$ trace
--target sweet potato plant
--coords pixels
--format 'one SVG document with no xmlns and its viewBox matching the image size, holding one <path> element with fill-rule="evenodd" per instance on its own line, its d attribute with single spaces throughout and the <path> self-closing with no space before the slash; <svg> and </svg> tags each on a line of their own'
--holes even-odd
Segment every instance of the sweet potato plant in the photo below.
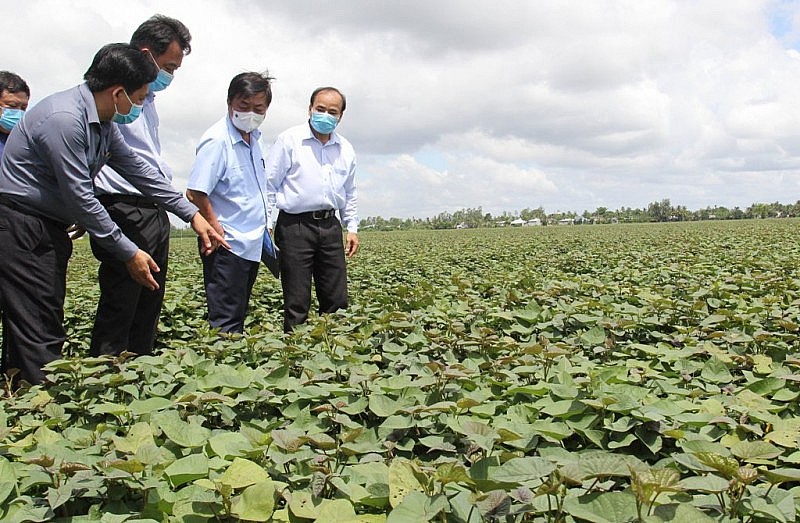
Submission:
<svg viewBox="0 0 800 523">
<path fill-rule="evenodd" d="M 350 522 L 662 522 L 796 521 L 800 504 L 800 232 L 794 219 L 729 222 L 361 233 L 362 249 L 349 265 L 351 305 L 347 311 L 312 319 L 290 336 L 281 333 L 281 286 L 264 270 L 258 279 L 244 336 L 224 336 L 207 328 L 201 270 L 192 238 L 175 238 L 157 354 L 149 357 L 85 358 L 97 296 L 96 264 L 85 244 L 78 244 L 70 269 L 66 320 L 69 336 L 64 359 L 49 365 L 50 384 L 17 390 L 6 387 L 0 402 L 0 521 L 201 522 L 205 521 Z"/>
</svg>

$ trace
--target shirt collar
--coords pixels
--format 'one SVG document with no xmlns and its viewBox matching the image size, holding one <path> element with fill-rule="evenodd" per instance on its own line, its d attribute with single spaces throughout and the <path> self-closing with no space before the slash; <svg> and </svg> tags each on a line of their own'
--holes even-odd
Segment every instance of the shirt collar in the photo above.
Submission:
<svg viewBox="0 0 800 523">
<path fill-rule="evenodd" d="M 86 115 L 89 123 L 100 123 L 95 99 L 87 84 L 85 83 L 80 84 L 78 90 L 86 108 Z"/>
<path fill-rule="evenodd" d="M 314 134 L 311 127 L 310 120 L 307 120 L 306 125 L 307 135 L 305 139 L 309 139 L 314 140 L 321 143 L 317 137 Z M 331 134 L 329 140 L 325 144 L 321 144 L 324 146 L 335 143 L 339 143 L 339 138 L 337 132 L 334 130 Z"/>
</svg>

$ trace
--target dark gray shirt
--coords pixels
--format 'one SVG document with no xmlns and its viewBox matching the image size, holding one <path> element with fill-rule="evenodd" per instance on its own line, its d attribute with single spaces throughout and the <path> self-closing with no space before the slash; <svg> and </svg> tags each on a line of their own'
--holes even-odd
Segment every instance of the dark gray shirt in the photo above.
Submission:
<svg viewBox="0 0 800 523">
<path fill-rule="evenodd" d="M 100 121 L 93 95 L 85 83 L 73 88 L 48 96 L 28 110 L 9 136 L 0 165 L 0 193 L 35 214 L 61 222 L 79 224 L 105 249 L 115 254 L 121 262 L 133 257 L 138 248 L 132 241 L 125 237 L 95 196 L 93 179 L 103 165 L 108 164 L 143 194 L 187 222 L 198 210 L 172 187 L 168 181 L 140 158 L 125 142 L 115 124 Z"/>
</svg>

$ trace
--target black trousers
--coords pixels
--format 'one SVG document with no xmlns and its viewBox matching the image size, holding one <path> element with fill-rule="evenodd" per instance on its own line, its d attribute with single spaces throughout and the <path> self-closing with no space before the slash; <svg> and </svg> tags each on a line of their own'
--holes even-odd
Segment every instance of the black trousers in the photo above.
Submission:
<svg viewBox="0 0 800 523">
<path fill-rule="evenodd" d="M 152 257 L 161 270 L 153 275 L 160 288 L 152 292 L 132 279 L 124 263 L 119 261 L 109 252 L 91 239 L 92 252 L 100 262 L 98 274 L 100 293 L 91 340 L 90 353 L 94 356 L 105 354 L 116 354 L 127 351 L 142 355 L 152 353 L 163 300 L 168 266 L 170 224 L 166 211 L 142 198 L 130 197 L 110 198 L 102 200 L 111 218 L 120 228 L 124 235 Z"/>
<path fill-rule="evenodd" d="M 72 252 L 72 243 L 65 230 L 67 225 L 28 213 L 11 204 L 0 202 L 0 310 L 3 328 L 2 358 L 0 370 L 4 373 L 11 369 L 20 369 L 18 377 L 34 384 L 42 383 L 45 377 L 42 366 L 61 357 L 61 351 L 67 335 L 63 325 L 67 264 Z"/>
<path fill-rule="evenodd" d="M 242 333 L 252 289 L 256 279 L 260 263 L 241 258 L 222 247 L 207 256 L 201 255 L 208 311 L 208 320 L 211 327 L 219 328 L 221 332 Z"/>
<path fill-rule="evenodd" d="M 348 306 L 346 266 L 341 224 L 335 216 L 319 220 L 312 218 L 311 213 L 291 214 L 280 211 L 274 230 L 276 244 L 280 250 L 280 265 L 284 304 L 284 332 L 291 332 L 295 326 L 307 320 L 310 306 L 312 277 L 314 282 L 320 313 L 330 313 Z"/>
</svg>

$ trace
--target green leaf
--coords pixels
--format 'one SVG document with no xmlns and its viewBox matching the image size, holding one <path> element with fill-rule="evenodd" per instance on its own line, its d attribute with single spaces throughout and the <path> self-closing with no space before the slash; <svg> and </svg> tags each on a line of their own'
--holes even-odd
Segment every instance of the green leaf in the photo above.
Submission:
<svg viewBox="0 0 800 523">
<path fill-rule="evenodd" d="M 727 321 L 727 317 L 722 315 L 713 314 L 706 317 L 701 323 L 701 325 L 706 326 L 713 326 L 723 322 Z"/>
<path fill-rule="evenodd" d="M 716 357 L 711 357 L 704 366 L 701 372 L 702 378 L 712 383 L 729 383 L 734 380 L 726 364 Z"/>
<path fill-rule="evenodd" d="M 782 454 L 782 450 L 767 442 L 761 441 L 743 441 L 731 446 L 731 453 L 745 462 L 756 463 L 766 463 Z"/>
<path fill-rule="evenodd" d="M 587 406 L 583 403 L 579 401 L 569 400 L 562 400 L 560 401 L 553 402 L 543 407 L 540 411 L 552 417 L 563 419 L 570 418 L 580 414 L 587 410 Z"/>
<path fill-rule="evenodd" d="M 15 489 L 17 484 L 15 471 L 13 466 L 8 460 L 1 456 L 0 457 L 0 482 L 0 507 L 3 503 Z"/>
<path fill-rule="evenodd" d="M 221 432 L 211 437 L 208 441 L 208 446 L 213 454 L 224 459 L 230 459 L 244 456 L 253 451 L 253 445 L 247 438 L 240 433 L 236 432 Z"/>
<path fill-rule="evenodd" d="M 468 474 L 464 466 L 456 462 L 448 462 L 438 466 L 436 472 L 436 479 L 443 484 L 454 483 L 459 483 L 469 485 L 475 484 Z"/>
<path fill-rule="evenodd" d="M 47 500 L 51 510 L 54 510 L 66 503 L 72 498 L 72 488 L 68 483 L 55 488 L 47 488 Z"/>
<path fill-rule="evenodd" d="M 420 482 L 418 478 L 420 471 L 418 467 L 410 461 L 395 459 L 390 463 L 388 472 L 389 498 L 390 503 L 393 508 L 398 507 L 411 492 L 424 492 L 424 487 Z"/>
<path fill-rule="evenodd" d="M 635 457 L 622 454 L 615 454 L 608 452 L 596 451 L 582 454 L 578 457 L 579 470 L 581 471 L 582 479 L 620 477 L 630 477 L 632 469 L 636 470 L 645 468 L 645 465 Z"/>
<path fill-rule="evenodd" d="M 776 469 L 759 471 L 769 483 L 776 484 L 786 482 L 800 482 L 800 469 L 792 468 L 780 468 Z"/>
<path fill-rule="evenodd" d="M 551 442 L 557 443 L 573 434 L 574 432 L 566 423 L 560 422 L 552 422 L 544 420 L 534 420 L 530 427 L 532 432 L 541 436 Z"/>
<path fill-rule="evenodd" d="M 404 406 L 403 404 L 397 401 L 393 400 L 387 396 L 380 394 L 371 394 L 369 398 L 369 402 L 368 406 L 369 410 L 379 417 L 386 418 L 398 413 Z"/>
<path fill-rule="evenodd" d="M 698 439 L 696 440 L 685 440 L 680 442 L 679 445 L 685 452 L 692 453 L 713 453 L 725 456 L 730 456 L 730 450 L 724 446 L 716 442 Z"/>
<path fill-rule="evenodd" d="M 329 523 L 338 523 L 346 521 L 350 521 L 357 517 L 353 506 L 350 501 L 343 499 L 324 499 L 318 514 L 317 520 L 321 522 Z"/>
<path fill-rule="evenodd" d="M 185 422 L 180 418 L 180 414 L 176 411 L 165 411 L 154 414 L 153 418 L 160 428 L 169 439 L 178 445 L 185 448 L 195 448 L 202 447 L 208 440 L 211 434 L 210 430 L 198 424 Z"/>
<path fill-rule="evenodd" d="M 296 517 L 299 518 L 315 520 L 318 519 L 320 507 L 322 500 L 313 498 L 310 492 L 304 491 L 293 491 L 288 500 L 289 511 Z"/>
<path fill-rule="evenodd" d="M 419 443 L 432 450 L 437 450 L 451 453 L 457 450 L 456 446 L 452 443 L 448 441 L 442 436 L 426 436 L 419 439 Z"/>
<path fill-rule="evenodd" d="M 655 517 L 662 521 L 674 523 L 713 523 L 717 521 L 706 514 L 697 508 L 687 503 L 672 503 L 658 506 L 653 511 Z"/>
<path fill-rule="evenodd" d="M 108 466 L 112 468 L 126 472 L 129 474 L 135 474 L 143 472 L 146 468 L 144 464 L 140 461 L 135 459 L 121 459 L 119 460 L 112 460 L 108 462 Z"/>
<path fill-rule="evenodd" d="M 139 416 L 170 408 L 174 405 L 173 401 L 167 398 L 157 397 L 153 397 L 143 400 L 133 400 L 129 405 L 130 410 L 134 415 Z"/>
<path fill-rule="evenodd" d="M 494 521 L 509 515 L 511 508 L 512 499 L 502 490 L 494 490 L 477 499 L 476 504 L 482 515 L 485 520 Z"/>
<path fill-rule="evenodd" d="M 605 329 L 599 325 L 595 325 L 595 326 L 581 334 L 580 337 L 581 341 L 586 345 L 591 346 L 603 345 L 605 341 L 606 337 Z"/>
<path fill-rule="evenodd" d="M 34 506 L 32 497 L 22 497 L 14 500 L 8 506 L 2 507 L 6 509 L 2 519 L 3 523 L 44 522 L 53 520 L 53 513 L 48 506 Z"/>
<path fill-rule="evenodd" d="M 168 466 L 164 472 L 172 485 L 174 487 L 208 476 L 209 468 L 208 458 L 201 454 L 193 454 L 177 460 Z"/>
<path fill-rule="evenodd" d="M 421 523 L 435 520 L 441 512 L 445 511 L 449 506 L 447 499 L 444 495 L 438 495 L 431 498 L 418 491 L 413 491 L 408 494 L 398 506 L 394 507 L 392 511 L 388 515 L 386 523 Z"/>
<path fill-rule="evenodd" d="M 273 430 L 271 434 L 275 445 L 284 450 L 291 453 L 295 452 L 303 445 L 304 441 L 300 433 L 294 431 L 284 430 Z"/>
<path fill-rule="evenodd" d="M 90 406 L 88 410 L 92 415 L 103 414 L 110 414 L 116 416 L 121 416 L 130 413 L 130 408 L 126 405 L 108 402 L 109 403 L 100 403 Z"/>
<path fill-rule="evenodd" d="M 198 389 L 205 391 L 216 389 L 244 390 L 251 386 L 253 375 L 250 369 L 241 368 L 235 369 L 229 366 L 222 365 L 210 373 L 201 377 L 198 381 Z"/>
<path fill-rule="evenodd" d="M 537 485 L 544 481 L 551 472 L 556 469 L 556 465 L 547 459 L 536 457 L 530 457 L 514 458 L 504 463 L 499 467 L 493 470 L 492 479 L 496 481 L 509 484 L 515 486 L 528 486 Z"/>
<path fill-rule="evenodd" d="M 796 512 L 795 499 L 791 492 L 780 489 L 771 489 L 769 497 L 749 496 L 743 500 L 743 504 L 756 516 L 760 516 L 784 523 L 792 523 L 796 521 Z"/>
<path fill-rule="evenodd" d="M 232 505 L 232 512 L 237 516 L 242 519 L 250 521 L 269 521 L 272 516 L 275 505 L 275 486 L 271 480 L 264 480 L 250 485 L 238 496 L 234 497 Z"/>
<path fill-rule="evenodd" d="M 222 475 L 219 480 L 222 483 L 229 485 L 235 489 L 246 487 L 258 483 L 263 483 L 269 479 L 269 475 L 266 470 L 257 464 L 249 460 L 240 458 L 235 458 L 231 464 Z"/>
<path fill-rule="evenodd" d="M 735 477 L 739 468 L 739 463 L 734 459 L 730 457 L 724 456 L 714 453 L 708 453 L 703 452 L 695 454 L 696 458 L 701 462 L 719 472 L 727 479 L 731 479 Z"/>
<path fill-rule="evenodd" d="M 712 474 L 700 476 L 693 476 L 681 479 L 680 484 L 684 490 L 713 493 L 719 493 L 727 491 L 730 485 L 729 481 L 719 476 Z"/>
<path fill-rule="evenodd" d="M 481 422 L 468 419 L 458 420 L 453 426 L 453 429 L 464 435 L 484 450 L 489 451 L 494 447 L 494 443 L 500 439 L 500 435 L 487 424 Z"/>
<path fill-rule="evenodd" d="M 155 445 L 154 436 L 150 424 L 142 422 L 140 422 L 131 426 L 127 434 L 124 438 L 116 436 L 112 436 L 112 440 L 117 450 L 124 453 L 135 453 L 138 449 L 144 445 Z"/>
<path fill-rule="evenodd" d="M 567 497 L 563 505 L 566 512 L 575 518 L 595 523 L 625 523 L 638 521 L 638 516 L 635 497 L 629 492 L 609 492 L 597 494 L 590 494 L 578 497 Z"/>
</svg>

